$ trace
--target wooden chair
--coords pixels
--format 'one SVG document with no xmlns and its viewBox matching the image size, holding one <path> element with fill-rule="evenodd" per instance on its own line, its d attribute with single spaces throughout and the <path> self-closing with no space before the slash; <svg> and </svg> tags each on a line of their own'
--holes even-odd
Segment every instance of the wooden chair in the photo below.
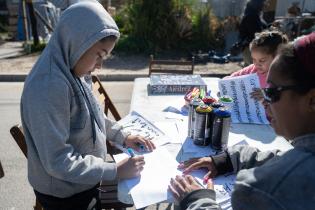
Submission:
<svg viewBox="0 0 315 210">
<path fill-rule="evenodd" d="M 26 158 L 27 158 L 27 148 L 24 135 L 22 126 L 20 125 L 14 125 L 10 130 L 10 132 L 17 144 L 23 153 Z M 36 197 L 35 205 L 33 206 L 34 210 L 44 210 L 43 208 L 37 199 Z"/>
<path fill-rule="evenodd" d="M 194 72 L 194 58 L 193 56 L 191 61 L 171 60 L 155 60 L 153 55 L 150 56 L 149 71 L 149 76 L 153 73 L 158 73 L 163 74 L 161 73 L 170 74 L 193 74 Z"/>
<path fill-rule="evenodd" d="M 126 204 L 119 201 L 117 195 L 117 188 L 118 180 L 112 181 L 105 181 L 107 182 L 102 181 L 100 184 L 100 195 L 101 205 L 102 209 L 113 209 L 122 210 L 133 206 L 133 204 Z M 97 76 L 92 75 L 93 86 L 93 90 L 97 91 L 99 96 L 98 98 L 100 102 L 104 103 L 104 112 L 106 115 L 110 112 L 116 120 L 120 120 L 121 118 L 117 110 L 106 92 Z M 27 148 L 24 135 L 22 125 L 14 125 L 10 130 L 10 132 L 16 142 L 27 159 Z M 114 160 L 111 155 L 121 152 L 114 147 L 107 140 L 107 147 L 110 160 L 107 162 L 113 162 Z M 36 202 L 33 210 L 44 210 L 36 198 Z"/>
<path fill-rule="evenodd" d="M 108 110 L 112 114 L 115 120 L 118 121 L 122 118 L 121 117 L 114 105 L 107 93 L 102 85 L 100 80 L 99 79 L 96 75 L 92 75 L 93 89 L 94 95 L 95 93 L 98 97 L 98 100 L 100 104 L 104 106 L 104 112 L 107 117 L 109 115 Z"/>
<path fill-rule="evenodd" d="M 4 177 L 4 172 L 2 167 L 1 160 L 0 162 L 0 178 Z"/>
<path fill-rule="evenodd" d="M 102 84 L 98 77 L 96 75 L 92 75 L 92 81 L 93 85 L 92 86 L 94 95 L 97 97 L 99 104 L 104 107 L 103 108 L 105 115 L 109 117 L 110 113 L 113 116 L 114 120 L 118 121 L 122 118 L 121 117 L 113 103 L 105 90 L 105 89 Z M 107 142 L 107 148 L 108 154 L 112 155 L 120 153 L 122 152 L 115 147 L 108 141 Z"/>
</svg>

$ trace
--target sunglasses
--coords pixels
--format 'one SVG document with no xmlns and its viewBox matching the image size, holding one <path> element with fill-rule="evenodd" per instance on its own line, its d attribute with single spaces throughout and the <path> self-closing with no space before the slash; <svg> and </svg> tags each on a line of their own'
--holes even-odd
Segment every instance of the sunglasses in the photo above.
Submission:
<svg viewBox="0 0 315 210">
<path fill-rule="evenodd" d="M 278 101 L 279 101 L 280 97 L 282 92 L 288 90 L 294 90 L 301 89 L 301 87 L 296 85 L 290 85 L 288 86 L 281 86 L 265 88 L 262 89 L 263 93 L 264 99 L 267 103 L 274 103 Z"/>
</svg>

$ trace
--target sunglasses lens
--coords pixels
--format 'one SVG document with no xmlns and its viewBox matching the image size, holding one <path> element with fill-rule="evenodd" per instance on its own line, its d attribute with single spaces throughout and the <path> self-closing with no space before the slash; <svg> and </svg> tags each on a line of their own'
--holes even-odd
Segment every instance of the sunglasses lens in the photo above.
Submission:
<svg viewBox="0 0 315 210">
<path fill-rule="evenodd" d="M 264 98 L 267 102 L 272 103 L 276 102 L 279 98 L 279 94 L 280 92 L 275 88 L 264 88 L 263 91 Z"/>
</svg>

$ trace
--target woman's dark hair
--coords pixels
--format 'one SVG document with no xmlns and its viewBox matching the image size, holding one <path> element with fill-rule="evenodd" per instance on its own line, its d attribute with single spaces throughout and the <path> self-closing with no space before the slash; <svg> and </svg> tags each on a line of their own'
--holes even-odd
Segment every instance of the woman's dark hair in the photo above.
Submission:
<svg viewBox="0 0 315 210">
<path fill-rule="evenodd" d="M 278 31 L 262 31 L 264 32 L 257 33 L 255 34 L 255 38 L 251 41 L 250 46 L 250 50 L 256 49 L 258 48 L 263 52 L 267 54 L 270 54 L 274 56 L 276 55 L 278 47 L 282 44 L 286 44 L 288 41 L 288 39 L 286 35 Z"/>
<path fill-rule="evenodd" d="M 300 94 L 304 94 L 308 92 L 310 89 L 315 88 L 315 75 L 308 71 L 303 68 L 303 65 L 299 60 L 295 54 L 294 49 L 294 45 L 293 43 L 289 43 L 289 44 L 281 46 L 278 51 L 277 55 L 277 59 L 275 67 L 280 73 L 280 74 L 294 82 L 294 84 L 300 86 L 298 87 L 302 87 L 298 90 L 297 90 Z M 314 61 L 314 66 L 315 64 L 315 59 Z"/>
</svg>

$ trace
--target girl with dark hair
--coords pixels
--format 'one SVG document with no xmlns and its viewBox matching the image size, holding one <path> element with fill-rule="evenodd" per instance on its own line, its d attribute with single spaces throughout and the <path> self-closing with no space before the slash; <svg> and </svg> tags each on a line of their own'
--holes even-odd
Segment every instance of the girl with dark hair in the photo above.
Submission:
<svg viewBox="0 0 315 210">
<path fill-rule="evenodd" d="M 260 85 L 261 88 L 265 88 L 267 84 L 266 80 L 268 71 L 271 63 L 276 55 L 277 50 L 279 46 L 288 42 L 287 36 L 278 31 L 263 31 L 263 32 L 255 34 L 255 38 L 251 42 L 249 47 L 250 47 L 251 56 L 253 60 L 253 64 L 250 65 L 242 69 L 231 74 L 231 77 L 239 76 L 243 75 L 256 73 L 259 79 Z M 254 99 L 259 100 L 263 100 L 262 94 L 260 89 L 255 89 L 251 95 Z"/>
</svg>

